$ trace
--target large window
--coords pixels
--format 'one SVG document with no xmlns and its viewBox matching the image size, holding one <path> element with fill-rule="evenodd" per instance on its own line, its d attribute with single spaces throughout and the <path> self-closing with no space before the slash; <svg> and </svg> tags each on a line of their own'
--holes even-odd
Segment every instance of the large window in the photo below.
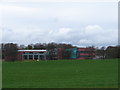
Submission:
<svg viewBox="0 0 120 90">
<path fill-rule="evenodd" d="M 41 55 L 39 56 L 42 61 L 44 58 L 44 57 L 45 56 Z"/>
<path fill-rule="evenodd" d="M 27 55 L 22 56 L 25 58 L 23 59 L 27 59 Z"/>
<path fill-rule="evenodd" d="M 78 50 L 76 54 L 77 58 L 81 57 L 80 56 L 80 54 Z"/>
<path fill-rule="evenodd" d="M 38 55 L 34 55 L 34 59 L 38 59 Z"/>
<path fill-rule="evenodd" d="M 33 55 L 29 55 L 29 59 L 33 59 Z"/>
</svg>

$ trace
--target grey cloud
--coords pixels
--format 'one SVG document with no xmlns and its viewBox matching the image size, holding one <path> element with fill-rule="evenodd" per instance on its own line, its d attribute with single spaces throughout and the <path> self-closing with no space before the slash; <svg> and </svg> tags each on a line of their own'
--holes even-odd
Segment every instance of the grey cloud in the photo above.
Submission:
<svg viewBox="0 0 120 90">
<path fill-rule="evenodd" d="M 41 29 L 33 28 L 35 29 L 30 29 L 29 31 L 24 29 L 25 30 L 21 29 L 20 31 L 20 29 L 16 31 L 12 30 L 13 31 L 5 30 L 3 36 L 5 42 L 8 41 L 10 42 L 15 41 L 17 42 L 18 40 L 18 43 L 23 42 L 26 44 L 32 43 L 43 42 L 41 43 L 47 42 L 47 43 L 52 41 L 59 42 L 63 42 L 70 43 L 76 45 L 82 45 L 84 46 L 89 45 L 87 46 L 92 45 L 104 45 L 108 44 L 109 45 L 116 44 L 117 42 L 117 30 L 114 30 L 114 33 L 113 31 L 112 33 L 113 30 L 106 29 L 103 28 L 98 25 L 89 25 L 83 28 L 76 29 L 72 28 L 60 28 L 57 30 Z M 9 36 L 11 37 L 8 37 Z"/>
</svg>

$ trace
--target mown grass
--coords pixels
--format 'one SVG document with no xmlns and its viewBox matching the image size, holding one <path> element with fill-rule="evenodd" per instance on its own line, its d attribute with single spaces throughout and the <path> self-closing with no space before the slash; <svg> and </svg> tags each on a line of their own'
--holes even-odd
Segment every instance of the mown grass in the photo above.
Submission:
<svg viewBox="0 0 120 90">
<path fill-rule="evenodd" d="M 3 62 L 2 66 L 3 66 L 2 77 L 3 81 L 3 88 L 116 88 L 118 85 L 118 60 L 116 59 L 110 59 L 108 60 L 62 60 L 54 61 L 38 61 L 40 62 L 35 61 L 11 62 Z"/>
</svg>

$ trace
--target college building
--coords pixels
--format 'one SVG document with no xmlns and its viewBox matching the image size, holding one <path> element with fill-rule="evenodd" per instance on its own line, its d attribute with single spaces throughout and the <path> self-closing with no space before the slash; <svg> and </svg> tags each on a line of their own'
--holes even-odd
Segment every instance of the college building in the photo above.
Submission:
<svg viewBox="0 0 120 90">
<path fill-rule="evenodd" d="M 46 58 L 46 50 L 18 50 L 18 54 L 17 58 L 20 60 L 39 60 L 37 59 L 41 60 L 45 60 Z"/>
<path fill-rule="evenodd" d="M 69 58 L 72 59 L 93 59 L 95 57 L 95 53 L 93 48 L 69 48 L 71 49 L 67 49 L 65 50 L 70 52 Z"/>
<path fill-rule="evenodd" d="M 18 53 L 17 58 L 20 60 L 54 60 L 69 59 L 93 59 L 95 56 L 94 50 L 91 48 L 71 48 L 67 49 L 59 48 L 53 48 L 55 49 L 45 50 L 18 50 Z"/>
</svg>

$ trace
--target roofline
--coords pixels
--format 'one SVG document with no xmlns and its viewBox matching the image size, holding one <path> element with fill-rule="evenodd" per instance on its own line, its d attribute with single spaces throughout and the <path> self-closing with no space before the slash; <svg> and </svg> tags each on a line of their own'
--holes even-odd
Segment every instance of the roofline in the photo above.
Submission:
<svg viewBox="0 0 120 90">
<path fill-rule="evenodd" d="M 18 52 L 27 51 L 48 51 L 46 50 L 18 50 Z"/>
</svg>

